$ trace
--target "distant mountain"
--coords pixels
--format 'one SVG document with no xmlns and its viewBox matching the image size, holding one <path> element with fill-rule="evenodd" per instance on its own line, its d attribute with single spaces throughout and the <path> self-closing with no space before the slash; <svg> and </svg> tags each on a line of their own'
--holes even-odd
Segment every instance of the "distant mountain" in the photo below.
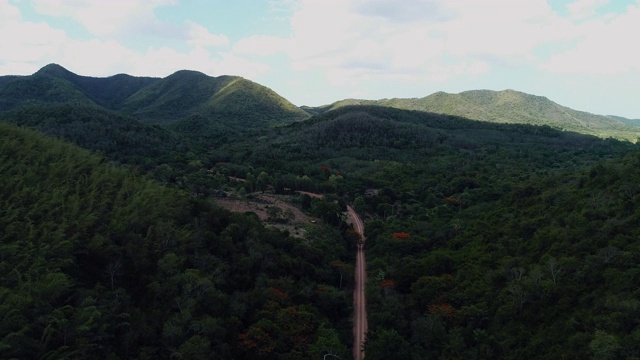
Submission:
<svg viewBox="0 0 640 360">
<path fill-rule="evenodd" d="M 267 159 L 274 162 L 269 168 L 288 167 L 297 162 L 320 159 L 343 171 L 351 174 L 361 171 L 357 163 L 363 161 L 391 161 L 421 163 L 435 154 L 443 157 L 447 154 L 469 154 L 495 151 L 500 148 L 531 151 L 562 152 L 610 146 L 605 140 L 595 136 L 569 131 L 563 131 L 544 125 L 511 124 L 495 123 L 471 120 L 457 116 L 379 106 L 351 105 L 323 113 L 308 120 L 266 132 L 260 137 L 248 137 L 244 140 L 227 144 L 225 148 L 226 152 L 240 157 L 238 161 L 248 158 Z M 250 155 L 242 155 L 249 150 Z"/>
<path fill-rule="evenodd" d="M 49 64 L 30 76 L 5 76 L 0 78 L 0 111 L 5 111 L 21 107 L 48 104 L 75 104 L 97 106 L 132 116 L 143 122 L 158 124 L 171 124 L 196 116 L 221 123 L 220 127 L 230 127 L 238 130 L 284 124 L 309 118 L 309 114 L 289 102 L 270 89 L 240 77 L 230 76 L 211 77 L 199 72 L 182 70 L 164 78 L 138 77 L 122 74 L 104 78 L 80 76 L 56 64 Z"/>
<path fill-rule="evenodd" d="M 640 127 L 640 119 L 631 119 L 619 116 L 611 115 L 606 116 L 629 126 L 637 127 Z"/>
<path fill-rule="evenodd" d="M 98 105 L 84 94 L 82 90 L 66 79 L 62 77 L 50 75 L 39 71 L 30 76 L 23 76 L 10 78 L 9 81 L 0 82 L 0 111 L 10 110 L 15 108 L 43 104 L 55 104 L 68 103 L 88 105 Z"/>
<path fill-rule="evenodd" d="M 199 72 L 183 70 L 177 72 L 142 89 L 128 99 L 125 103 L 122 110 L 144 121 L 158 123 L 168 123 L 196 115 L 205 116 L 228 117 L 231 121 L 235 121 L 242 125 L 250 126 L 247 120 L 261 122 L 270 125 L 277 125 L 305 119 L 310 116 L 305 111 L 297 107 L 268 88 L 240 77 L 234 76 L 227 76 L 211 77 Z"/>
<path fill-rule="evenodd" d="M 513 123 L 537 125 L 546 125 L 561 129 L 602 136 L 609 136 L 633 139 L 637 138 L 637 129 L 632 128 L 618 117 L 597 115 L 572 109 L 558 104 L 545 97 L 532 95 L 512 90 L 497 91 L 485 90 L 474 90 L 455 94 L 438 92 L 423 98 L 401 98 L 374 100 L 346 99 L 314 110 L 321 112 L 349 105 L 375 105 L 410 110 L 414 110 L 453 115 L 475 120 L 503 123 Z"/>
<path fill-rule="evenodd" d="M 0 76 L 0 87 L 2 87 L 7 83 L 12 81 L 19 77 L 20 76 L 10 75 L 6 75 L 4 76 Z"/>
</svg>

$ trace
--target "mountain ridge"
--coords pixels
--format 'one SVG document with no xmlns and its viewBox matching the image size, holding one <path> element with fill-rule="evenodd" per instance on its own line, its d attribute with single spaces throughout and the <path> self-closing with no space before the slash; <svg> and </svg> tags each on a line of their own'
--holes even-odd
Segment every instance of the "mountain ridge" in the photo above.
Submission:
<svg viewBox="0 0 640 360">
<path fill-rule="evenodd" d="M 270 89 L 241 77 L 224 75 L 216 77 L 212 77 L 200 72 L 189 70 L 179 70 L 164 78 L 138 77 L 125 74 L 119 74 L 108 77 L 89 77 L 76 74 L 57 64 L 48 64 L 30 76 L 5 76 L 0 79 L 0 111 L 7 111 L 17 107 L 44 104 L 79 103 L 85 105 L 99 106 L 131 116 L 142 122 L 157 124 L 170 124 L 196 115 L 207 118 L 211 121 L 221 121 L 235 128 L 261 128 L 267 126 L 281 125 L 306 119 L 311 116 Z M 226 93 L 217 93 L 226 89 Z"/>
<path fill-rule="evenodd" d="M 57 64 L 48 64 L 30 76 L 0 76 L 0 112 L 23 106 L 34 106 L 69 103 L 106 108 L 144 123 L 172 126 L 184 131 L 183 135 L 193 138 L 215 138 L 228 133 L 241 133 L 248 130 L 257 130 L 294 123 L 348 105 L 372 105 L 442 114 L 489 122 L 551 126 L 558 129 L 634 141 L 640 136 L 640 121 L 613 115 L 599 115 L 577 110 L 558 104 L 544 96 L 533 95 L 511 89 L 499 91 L 487 90 L 470 90 L 455 94 L 441 91 L 419 98 L 388 98 L 377 100 L 346 99 L 319 107 L 297 106 L 267 87 L 242 77 L 226 75 L 214 77 L 192 70 L 179 70 L 163 78 L 153 77 L 140 77 L 122 74 L 105 77 L 93 77 L 78 75 Z"/>
<path fill-rule="evenodd" d="M 634 141 L 637 130 L 632 128 L 629 121 L 624 121 L 622 117 L 599 115 L 572 109 L 556 103 L 544 96 L 533 95 L 511 89 L 501 91 L 487 90 L 470 90 L 458 93 L 448 93 L 440 91 L 421 98 L 396 98 L 375 100 L 347 99 L 335 102 L 331 104 L 308 110 L 313 112 L 320 113 L 333 110 L 348 105 L 376 105 L 408 110 L 423 111 L 463 117 L 468 119 L 502 123 L 518 123 L 534 125 L 546 125 L 565 130 L 575 131 L 605 137 L 609 136 L 620 137 L 626 132 L 634 133 L 625 137 Z"/>
</svg>

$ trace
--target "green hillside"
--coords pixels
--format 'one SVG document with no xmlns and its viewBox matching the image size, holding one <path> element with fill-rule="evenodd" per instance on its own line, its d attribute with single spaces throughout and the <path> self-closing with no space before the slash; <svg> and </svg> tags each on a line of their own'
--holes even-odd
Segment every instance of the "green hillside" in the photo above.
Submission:
<svg viewBox="0 0 640 360">
<path fill-rule="evenodd" d="M 205 359 L 212 358 L 244 359 L 319 358 L 327 346 L 340 356 L 346 356 L 350 333 L 350 293 L 336 288 L 338 275 L 330 263 L 350 258 L 340 232 L 329 228 L 318 228 L 306 243 L 281 231 L 265 229 L 254 214 L 232 214 L 174 189 L 169 189 L 107 163 L 86 151 L 31 131 L 0 123 L 0 269 L 0 358 L 65 358 L 172 358 Z"/>
<path fill-rule="evenodd" d="M 231 147 L 231 161 L 267 170 L 282 187 L 334 193 L 352 204 L 365 217 L 368 281 L 367 290 L 369 332 L 365 349 L 368 359 L 402 358 L 525 359 L 596 358 L 605 352 L 610 358 L 633 359 L 640 354 L 637 318 L 638 245 L 640 154 L 637 144 L 562 131 L 546 126 L 489 123 L 436 114 L 379 107 L 355 106 L 342 108 Z"/>
<path fill-rule="evenodd" d="M 195 71 L 179 71 L 165 78 L 135 77 L 123 74 L 102 78 L 88 77 L 75 74 L 56 64 L 49 64 L 30 76 L 7 76 L 0 78 L 0 111 L 4 111 L 37 105 L 65 104 L 86 106 L 90 105 L 97 106 L 131 117 L 146 123 L 166 125 L 188 120 L 194 116 L 204 118 L 215 124 L 208 127 L 210 131 L 222 129 L 236 132 L 286 124 L 308 118 L 308 114 L 271 90 L 263 86 L 242 78 L 230 76 L 211 77 Z M 221 135 L 215 132 L 211 136 Z"/>
<path fill-rule="evenodd" d="M 211 77 L 199 72 L 182 70 L 175 73 L 141 90 L 129 98 L 125 103 L 122 110 L 139 118 L 144 122 L 159 123 L 171 123 L 194 116 L 226 118 L 229 126 L 237 128 L 248 127 L 260 127 L 284 124 L 305 119 L 309 115 L 272 91 L 265 87 L 240 77 L 230 76 Z"/>
<path fill-rule="evenodd" d="M 44 104 L 62 104 L 67 103 L 71 104 L 92 105 L 96 104 L 80 90 L 67 80 L 37 73 L 31 76 L 17 77 L 0 85 L 0 111 L 10 110 L 19 107 L 23 107 Z"/>
<path fill-rule="evenodd" d="M 349 105 L 376 105 L 408 110 L 414 110 L 453 115 L 470 119 L 502 123 L 514 123 L 536 125 L 547 125 L 564 130 L 573 131 L 605 137 L 612 137 L 631 140 L 636 140 L 640 132 L 634 128 L 614 117 L 598 115 L 574 110 L 557 104 L 545 97 L 532 95 L 512 90 L 497 91 L 483 90 L 473 90 L 455 94 L 438 92 L 423 98 L 368 100 L 347 99 L 318 109 L 325 111 Z"/>
<path fill-rule="evenodd" d="M 112 160 L 124 164 L 129 164 L 148 169 L 153 167 L 157 162 L 169 157 L 173 151 L 179 149 L 186 150 L 184 142 L 175 134 L 161 127 L 142 124 L 134 119 L 94 105 L 64 104 L 41 104 L 21 107 L 0 114 L 0 120 L 35 129 L 43 133 L 72 142 L 79 146 L 102 154 Z"/>
<path fill-rule="evenodd" d="M 631 119 L 619 116 L 609 115 L 607 116 L 626 125 L 636 127 L 640 127 L 640 119 Z"/>
<path fill-rule="evenodd" d="M 353 262 L 358 238 L 345 221 L 345 206 L 350 203 L 366 222 L 368 332 L 365 347 L 367 359 L 640 359 L 640 245 L 640 145 L 634 142 L 638 135 L 631 119 L 572 111 L 545 98 L 512 91 L 471 91 L 458 94 L 437 93 L 422 99 L 346 100 L 327 107 L 298 109 L 266 88 L 239 77 L 215 77 L 184 70 L 162 79 L 129 77 L 85 78 L 51 64 L 30 77 L 0 77 L 0 194 L 0 312 L 0 358 L 130 358 L 319 359 L 330 353 L 349 359 L 352 344 Z M 295 233 L 264 225 L 254 212 L 228 212 L 214 205 L 234 202 L 243 210 L 250 201 L 257 211 L 278 213 L 263 197 L 273 197 L 314 218 Z M 295 193 L 307 191 L 325 194 L 324 200 Z M 121 85 L 126 96 L 114 94 Z"/>
</svg>

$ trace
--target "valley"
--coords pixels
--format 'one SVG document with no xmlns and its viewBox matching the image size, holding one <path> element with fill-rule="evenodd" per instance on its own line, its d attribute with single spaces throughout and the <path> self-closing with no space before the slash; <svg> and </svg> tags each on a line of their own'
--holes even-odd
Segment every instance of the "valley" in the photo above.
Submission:
<svg viewBox="0 0 640 360">
<path fill-rule="evenodd" d="M 212 77 L 185 69 L 162 79 L 121 75 L 105 78 L 83 77 L 52 63 L 31 76 L 0 77 L 0 272 L 0 358 L 142 358 L 319 359 L 325 357 L 381 359 L 394 358 L 534 359 L 595 358 L 605 353 L 610 358 L 640 358 L 639 297 L 640 149 L 636 141 L 640 133 L 633 120 L 572 110 L 543 97 L 513 91 L 475 90 L 458 94 L 438 93 L 416 99 L 345 100 L 315 108 L 295 106 L 268 88 L 239 77 Z"/>
</svg>

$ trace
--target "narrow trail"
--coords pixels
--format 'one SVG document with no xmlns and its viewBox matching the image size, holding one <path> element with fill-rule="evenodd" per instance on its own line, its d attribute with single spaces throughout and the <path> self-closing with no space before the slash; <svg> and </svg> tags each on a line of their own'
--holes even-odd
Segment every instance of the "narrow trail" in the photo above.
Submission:
<svg viewBox="0 0 640 360">
<path fill-rule="evenodd" d="M 364 358 L 364 352 L 362 348 L 364 344 L 366 334 L 368 326 L 367 320 L 365 291 L 366 287 L 366 266 L 364 250 L 365 237 L 364 236 L 364 224 L 358 215 L 351 206 L 346 206 L 356 231 L 360 236 L 361 240 L 357 247 L 355 276 L 354 297 L 354 335 L 353 356 L 355 360 L 360 360 Z"/>
</svg>

